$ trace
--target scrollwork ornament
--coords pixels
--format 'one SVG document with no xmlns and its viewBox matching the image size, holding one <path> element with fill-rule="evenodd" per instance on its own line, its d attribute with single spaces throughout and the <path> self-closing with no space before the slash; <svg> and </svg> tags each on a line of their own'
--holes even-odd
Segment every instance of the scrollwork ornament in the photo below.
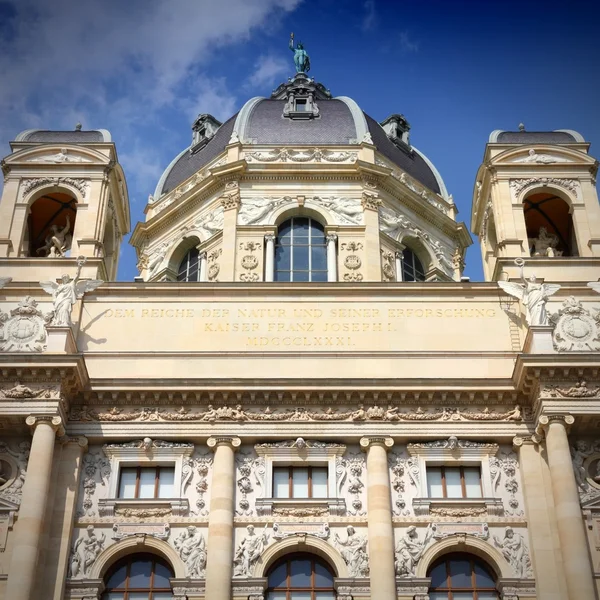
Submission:
<svg viewBox="0 0 600 600">
<path fill-rule="evenodd" d="M 560 352 L 573 351 L 600 351 L 600 311 L 596 310 L 594 314 L 583 306 L 575 297 L 571 296 L 562 303 L 562 307 L 555 313 L 550 316 L 549 321 L 554 326 L 553 339 L 554 348 Z"/>
</svg>

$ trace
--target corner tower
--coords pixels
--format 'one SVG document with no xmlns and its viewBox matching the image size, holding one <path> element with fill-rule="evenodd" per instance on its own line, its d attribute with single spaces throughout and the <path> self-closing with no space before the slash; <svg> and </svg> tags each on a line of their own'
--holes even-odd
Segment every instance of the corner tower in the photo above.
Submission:
<svg viewBox="0 0 600 600">
<path fill-rule="evenodd" d="M 60 268 L 57 263 L 72 262 L 74 268 L 77 255 L 87 257 L 84 276 L 114 281 L 117 273 L 120 243 L 130 227 L 129 203 L 124 173 L 118 161 L 115 145 L 108 130 L 83 131 L 78 123 L 74 131 L 27 130 L 19 134 L 11 144 L 12 153 L 1 162 L 5 179 L 0 211 L 0 271 L 18 281 L 34 281 L 48 276 L 48 266 L 53 277 Z"/>
<path fill-rule="evenodd" d="M 600 270 L 600 208 L 595 184 L 598 161 L 588 154 L 590 144 L 577 132 L 569 130 L 530 132 L 521 124 L 517 132 L 493 131 L 485 148 L 484 160 L 478 171 L 473 196 L 471 230 L 479 237 L 483 259 L 484 277 L 486 281 L 504 280 L 518 277 L 519 271 L 514 259 L 522 258 L 532 262 L 536 276 L 555 281 L 579 281 L 596 280 Z"/>
</svg>

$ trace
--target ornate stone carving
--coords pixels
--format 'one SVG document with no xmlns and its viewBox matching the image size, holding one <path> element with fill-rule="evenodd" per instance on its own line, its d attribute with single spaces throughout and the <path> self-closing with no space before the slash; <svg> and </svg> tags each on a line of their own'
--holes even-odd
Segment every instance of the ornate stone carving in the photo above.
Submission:
<svg viewBox="0 0 600 600">
<path fill-rule="evenodd" d="M 489 219 L 492 214 L 493 210 L 492 203 L 490 197 L 487 202 L 485 207 L 480 231 L 480 235 L 484 242 L 487 242 L 488 236 Z"/>
<path fill-rule="evenodd" d="M 7 500 L 17 505 L 21 504 L 22 490 L 26 476 L 27 467 L 31 446 L 30 441 L 21 441 L 18 445 L 15 451 L 8 442 L 0 441 L 0 499 Z"/>
<path fill-rule="evenodd" d="M 182 468 L 182 477 L 181 492 L 183 496 L 187 488 L 192 481 L 195 473 L 198 477 L 195 487 L 196 492 L 199 496 L 196 500 L 196 511 L 191 511 L 192 514 L 199 516 L 206 516 L 208 513 L 204 496 L 208 489 L 208 475 L 213 463 L 213 458 L 211 454 L 204 454 L 194 457 L 188 457 L 184 458 Z"/>
<path fill-rule="evenodd" d="M 133 524 L 121 523 L 115 523 L 113 526 L 114 535 L 111 537 L 115 540 L 120 540 L 128 537 L 137 536 L 144 536 L 148 535 L 163 540 L 167 540 L 170 535 L 170 525 L 167 523 L 157 524 L 137 523 Z"/>
<path fill-rule="evenodd" d="M 255 486 L 262 492 L 264 486 L 265 468 L 265 463 L 264 458 L 240 453 L 236 458 L 238 465 L 239 476 L 236 482 L 241 496 L 238 503 L 238 508 L 235 513 L 242 516 L 250 516 L 253 512 L 253 508 L 247 496 L 255 492 Z"/>
<path fill-rule="evenodd" d="M 110 474 L 111 470 L 110 462 L 99 454 L 91 452 L 89 452 L 84 455 L 82 460 L 83 474 L 82 484 L 84 493 L 83 504 L 83 510 L 78 514 L 89 517 L 94 516 L 93 503 L 93 498 L 96 491 L 98 479 L 102 486 L 106 487 Z"/>
<path fill-rule="evenodd" d="M 222 250 L 223 249 L 219 248 L 208 253 L 207 257 L 208 263 L 208 274 L 207 272 L 208 280 L 211 281 L 218 282 L 218 277 L 220 270 L 220 266 L 218 262 L 219 257 L 222 255 Z"/>
<path fill-rule="evenodd" d="M 239 247 L 241 251 L 250 252 L 241 258 L 241 265 L 244 270 L 248 271 L 252 271 L 258 267 L 259 263 L 259 259 L 253 253 L 261 250 L 262 246 L 260 242 L 252 241 L 240 243 Z M 247 282 L 254 282 L 259 280 L 259 275 L 255 272 L 245 272 L 240 274 L 240 280 Z"/>
<path fill-rule="evenodd" d="M 147 452 L 151 451 L 152 448 L 194 448 L 194 444 L 186 442 L 176 442 L 160 440 L 154 440 L 148 437 L 142 439 L 121 443 L 110 443 L 103 445 L 103 449 L 120 448 L 132 448 L 143 449 Z"/>
<path fill-rule="evenodd" d="M 273 523 L 273 538 L 277 540 L 284 539 L 288 537 L 309 535 L 323 539 L 327 539 L 330 534 L 329 524 L 321 522 L 319 523 L 310 523 L 297 522 L 293 523 Z"/>
<path fill-rule="evenodd" d="M 72 243 L 72 236 L 69 232 L 71 227 L 70 218 L 67 214 L 66 221 L 66 225 L 62 228 L 56 224 L 50 226 L 48 235 L 46 236 L 44 245 L 37 249 L 37 253 L 50 258 L 65 257 L 67 252 L 71 249 Z"/>
<path fill-rule="evenodd" d="M 323 206 L 330 211 L 333 215 L 336 223 L 342 225 L 349 224 L 354 225 L 363 223 L 364 215 L 360 200 L 355 198 L 341 197 L 332 196 L 330 197 L 314 197 L 312 201 Z"/>
<path fill-rule="evenodd" d="M 320 448 L 325 449 L 329 448 L 333 449 L 340 448 L 345 448 L 345 444 L 328 443 L 315 440 L 306 440 L 303 438 L 298 438 L 295 440 L 288 440 L 276 442 L 269 442 L 256 444 L 254 448 L 297 448 L 301 450 L 305 448 Z"/>
<path fill-rule="evenodd" d="M 86 198 L 89 188 L 89 180 L 85 179 L 64 177 L 40 177 L 36 178 L 24 179 L 21 182 L 21 189 L 24 196 L 28 194 L 39 187 L 50 186 L 60 186 L 64 185 L 75 189 L 79 191 L 84 199 Z"/>
<path fill-rule="evenodd" d="M 341 163 L 342 162 L 355 162 L 358 157 L 358 152 L 336 151 L 329 151 L 316 148 L 309 150 L 292 150 L 283 148 L 265 151 L 245 152 L 245 158 L 247 162 L 327 162 Z"/>
<path fill-rule="evenodd" d="M 439 448 L 451 450 L 469 448 L 492 449 L 498 448 L 497 445 L 493 443 L 484 443 L 465 440 L 460 440 L 455 436 L 451 436 L 445 440 L 440 440 L 418 443 L 412 443 L 408 444 L 408 448 Z"/>
<path fill-rule="evenodd" d="M 465 523 L 455 522 L 453 523 L 435 523 L 431 524 L 434 539 L 439 540 L 450 536 L 459 534 L 473 536 L 485 540 L 489 539 L 489 527 L 487 523 Z"/>
<path fill-rule="evenodd" d="M 171 516 L 173 511 L 171 507 L 167 507 L 163 508 L 115 508 L 114 513 L 116 516 L 128 518 L 138 519 L 159 518 Z"/>
<path fill-rule="evenodd" d="M 560 187 L 569 191 L 576 196 L 578 196 L 579 188 L 579 181 L 572 179 L 541 177 L 533 177 L 535 178 L 514 179 L 510 181 L 510 186 L 513 193 L 513 197 L 515 198 L 525 189 L 530 186 L 539 185 L 554 185 Z"/>
<path fill-rule="evenodd" d="M 144 269 L 148 269 L 148 279 L 152 278 L 159 272 L 167 253 L 174 244 L 176 240 L 170 240 L 172 241 L 162 243 L 148 254 L 144 252 L 141 255 L 138 262 L 138 268 L 140 271 Z"/>
<path fill-rule="evenodd" d="M 70 577 L 74 578 L 87 575 L 91 567 L 100 553 L 104 550 L 104 545 L 106 538 L 105 533 L 102 533 L 100 537 L 96 535 L 93 524 L 87 527 L 87 537 L 81 537 L 77 539 L 73 547 L 70 560 Z"/>
<path fill-rule="evenodd" d="M 183 228 L 183 231 L 195 230 L 204 234 L 204 240 L 208 239 L 223 229 L 224 215 L 224 208 L 221 206 L 200 216 L 188 226 Z"/>
<path fill-rule="evenodd" d="M 495 536 L 493 536 L 494 543 L 501 551 L 504 557 L 510 564 L 515 574 L 519 578 L 527 578 L 532 576 L 531 563 L 528 550 L 523 536 L 519 533 L 515 532 L 512 527 L 506 527 L 504 537 L 502 540 Z"/>
<path fill-rule="evenodd" d="M 89 163 L 93 160 L 81 156 L 68 154 L 68 148 L 61 148 L 58 153 L 51 155 L 39 155 L 27 160 L 27 162 L 53 163 L 57 164 L 62 163 Z"/>
<path fill-rule="evenodd" d="M 429 514 L 433 516 L 449 517 L 453 518 L 460 517 L 477 517 L 488 514 L 488 509 L 485 507 L 464 507 L 460 508 L 456 507 L 450 507 L 430 506 L 429 510 Z"/>
<path fill-rule="evenodd" d="M 539 230 L 538 237 L 534 238 L 529 238 L 529 244 L 533 249 L 532 256 L 548 256 L 546 257 L 562 256 L 562 251 L 557 250 L 557 246 L 559 242 L 559 238 L 557 235 L 549 233 L 545 227 L 540 227 Z"/>
<path fill-rule="evenodd" d="M 46 341 L 47 336 L 45 326 L 51 316 L 45 315 L 37 308 L 38 304 L 31 296 L 26 296 L 19 304 L 17 308 L 13 309 L 8 314 L 0 310 L 0 351 L 6 352 L 10 351 L 23 352 L 43 352 L 47 348 Z"/>
<path fill-rule="evenodd" d="M 382 261 L 381 259 L 382 267 L 382 280 L 386 282 L 391 282 L 396 280 L 395 258 L 395 254 L 393 252 L 386 250 L 382 248 L 381 253 Z"/>
<path fill-rule="evenodd" d="M 353 526 L 350 525 L 346 527 L 347 535 L 346 540 L 342 540 L 336 531 L 333 535 L 334 543 L 347 565 L 351 577 L 369 577 L 369 564 L 367 548 L 367 537 L 356 532 Z"/>
<path fill-rule="evenodd" d="M 377 193 L 366 190 L 363 190 L 361 202 L 363 210 L 370 210 L 377 211 L 382 203 L 381 199 L 379 198 Z"/>
<path fill-rule="evenodd" d="M 496 457 L 490 457 L 489 462 L 494 492 L 496 492 L 503 479 L 504 483 L 504 488 L 509 495 L 508 508 L 505 507 L 505 514 L 512 516 L 523 516 L 524 512 L 519 508 L 519 501 L 516 495 L 519 490 L 519 484 L 516 476 L 518 468 L 518 462 L 513 453 L 501 453 Z"/>
<path fill-rule="evenodd" d="M 553 385 L 545 384 L 540 391 L 540 398 L 595 398 L 600 396 L 600 387 L 588 387 L 587 382 L 585 381 L 579 381 L 573 385 L 564 387 L 557 385 Z"/>
<path fill-rule="evenodd" d="M 199 532 L 195 526 L 188 526 L 174 541 L 174 545 L 186 567 L 186 576 L 193 578 L 203 578 L 205 575 L 207 555 L 206 548 L 206 543 L 203 535 Z"/>
<path fill-rule="evenodd" d="M 347 493 L 352 497 L 351 508 L 346 509 L 348 513 L 355 516 L 366 514 L 363 508 L 363 503 L 361 499 L 362 493 L 365 486 L 362 480 L 363 472 L 365 468 L 365 460 L 363 454 L 348 454 L 348 457 L 336 457 L 336 469 L 338 492 L 338 496 L 341 497 L 344 486 Z"/>
<path fill-rule="evenodd" d="M 398 495 L 394 503 L 394 514 L 402 516 L 408 516 L 412 513 L 407 507 L 404 495 L 406 493 L 405 476 L 408 476 L 409 484 L 417 491 L 420 475 L 419 471 L 418 460 L 412 457 L 406 458 L 394 453 L 390 453 L 388 460 L 392 474 L 392 479 L 391 481 L 392 489 L 396 491 Z"/>
<path fill-rule="evenodd" d="M 49 386 L 41 387 L 39 385 L 31 384 L 33 387 L 25 386 L 17 382 L 11 387 L 0 389 L 0 399 L 16 399 L 20 400 L 25 399 L 35 399 L 42 398 L 49 399 L 51 398 L 55 399 L 60 397 L 60 390 L 58 386 L 53 387 Z"/>
<path fill-rule="evenodd" d="M 317 517 L 324 516 L 329 514 L 329 507 L 297 507 L 273 506 L 272 513 L 275 516 L 283 516 L 299 518 L 302 517 Z"/>
<path fill-rule="evenodd" d="M 235 551 L 234 560 L 234 576 L 243 577 L 247 577 L 251 575 L 255 564 L 260 557 L 269 542 L 269 537 L 266 524 L 260 535 L 255 533 L 253 525 L 247 525 L 247 536 L 242 540 Z"/>
<path fill-rule="evenodd" d="M 549 321 L 554 326 L 553 339 L 554 348 L 560 352 L 571 351 L 600 351 L 600 311 L 596 310 L 594 315 L 580 303 L 573 295 L 562 302 L 562 307 L 555 313 L 551 315 Z"/>
<path fill-rule="evenodd" d="M 524 157 L 519 157 L 512 162 L 519 163 L 531 163 L 546 164 L 550 164 L 558 162 L 571 162 L 570 160 L 560 157 L 560 158 L 546 154 L 537 154 L 533 148 L 528 151 L 528 155 Z"/>
<path fill-rule="evenodd" d="M 433 536 L 433 530 L 430 524 L 425 533 L 423 540 L 420 541 L 416 526 L 411 526 L 407 529 L 405 534 L 401 537 L 395 549 L 395 568 L 396 574 L 400 577 L 410 577 L 414 576 L 416 567 L 422 555 Z"/>
<path fill-rule="evenodd" d="M 581 502 L 585 503 L 600 496 L 600 441 L 588 442 L 584 440 L 577 440 L 571 448 L 572 462 L 576 481 L 579 491 Z"/>
<path fill-rule="evenodd" d="M 74 279 L 67 275 L 63 275 L 59 284 L 51 281 L 41 281 L 40 285 L 46 293 L 52 295 L 53 301 L 53 310 L 51 324 L 57 326 L 61 326 L 72 327 L 71 313 L 72 308 L 78 299 L 81 299 L 85 293 L 94 290 L 104 282 L 101 280 L 88 280 L 80 281 L 81 271 L 86 261 L 86 257 L 80 256 L 77 260 L 77 272 Z"/>
<path fill-rule="evenodd" d="M 238 224 L 243 225 L 254 225 L 263 224 L 267 221 L 270 214 L 279 207 L 294 202 L 290 196 L 276 197 L 267 196 L 256 198 L 251 197 L 242 199 L 241 207 L 238 213 Z"/>
</svg>

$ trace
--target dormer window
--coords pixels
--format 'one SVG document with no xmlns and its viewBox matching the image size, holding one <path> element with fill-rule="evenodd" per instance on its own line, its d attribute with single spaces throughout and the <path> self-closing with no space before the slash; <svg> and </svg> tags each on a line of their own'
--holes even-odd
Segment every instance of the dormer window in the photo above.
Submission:
<svg viewBox="0 0 600 600">
<path fill-rule="evenodd" d="M 210 141 L 220 127 L 222 123 L 209 114 L 200 114 L 192 125 L 193 135 L 192 145 L 189 151 L 194 152 L 200 149 Z"/>
<path fill-rule="evenodd" d="M 296 101 L 296 105 L 295 107 L 296 111 L 306 111 L 307 109 L 307 100 L 305 99 L 297 99 Z"/>
<path fill-rule="evenodd" d="M 400 114 L 393 114 L 380 123 L 390 140 L 398 147 L 406 151 L 411 151 L 410 142 L 410 125 L 404 116 Z"/>
</svg>

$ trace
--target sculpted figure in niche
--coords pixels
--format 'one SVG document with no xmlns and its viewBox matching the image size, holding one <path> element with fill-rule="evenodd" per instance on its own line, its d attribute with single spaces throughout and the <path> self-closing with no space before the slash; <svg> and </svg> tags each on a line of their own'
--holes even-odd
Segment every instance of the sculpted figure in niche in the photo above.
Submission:
<svg viewBox="0 0 600 600">
<path fill-rule="evenodd" d="M 432 537 L 434 531 L 429 524 L 423 540 L 419 540 L 416 526 L 410 526 L 398 543 L 395 550 L 395 566 L 396 574 L 401 577 L 406 577 L 413 576 L 417 565 L 425 549 Z"/>
<path fill-rule="evenodd" d="M 546 309 L 546 304 L 549 298 L 559 290 L 561 286 L 557 284 L 552 284 L 538 283 L 535 275 L 530 276 L 529 279 L 525 279 L 523 272 L 524 261 L 521 259 L 515 259 L 515 264 L 521 267 L 521 276 L 522 284 L 504 281 L 499 281 L 498 284 L 506 293 L 517 298 L 522 301 L 526 309 L 526 320 L 529 326 L 548 325 L 548 315 Z"/>
<path fill-rule="evenodd" d="M 334 534 L 334 540 L 336 545 L 348 567 L 352 577 L 368 577 L 369 573 L 369 569 L 367 549 L 367 537 L 356 533 L 353 526 L 347 526 L 347 539 L 342 541 L 336 531 Z"/>
<path fill-rule="evenodd" d="M 587 446 L 589 445 L 583 440 L 578 440 L 575 444 L 574 448 L 572 448 L 572 459 L 575 478 L 578 486 L 580 490 L 585 491 L 589 488 L 588 484 L 586 480 L 587 476 L 587 472 L 584 466 L 585 460 L 595 451 Z"/>
<path fill-rule="evenodd" d="M 77 272 L 73 280 L 69 275 L 63 275 L 59 284 L 51 281 L 42 281 L 40 284 L 44 291 L 53 296 L 53 312 L 51 324 L 57 326 L 72 326 L 71 315 L 72 306 L 88 291 L 92 291 L 104 282 L 100 280 L 94 280 L 80 281 L 81 270 L 87 260 L 83 256 L 77 258 Z"/>
<path fill-rule="evenodd" d="M 168 249 L 170 245 L 168 242 L 163 242 L 157 249 L 153 251 L 149 258 L 147 258 L 148 277 L 151 278 L 155 275 L 162 263 L 166 255 Z"/>
<path fill-rule="evenodd" d="M 64 257 L 67 251 L 70 250 L 72 241 L 72 235 L 69 234 L 71 224 L 69 215 L 67 215 L 65 227 L 61 229 L 58 225 L 55 224 L 50 227 L 49 233 L 45 239 L 45 244 L 41 247 L 36 252 L 50 258 Z"/>
<path fill-rule="evenodd" d="M 525 544 L 523 536 L 512 529 L 512 527 L 505 527 L 505 538 L 501 540 L 496 536 L 494 536 L 494 543 L 500 550 L 513 569 L 518 578 L 527 577 L 530 573 L 531 567 L 528 553 Z"/>
<path fill-rule="evenodd" d="M 234 575 L 241 576 L 249 576 L 255 563 L 263 552 L 269 541 L 269 535 L 266 530 L 267 524 L 259 536 L 255 533 L 253 525 L 247 525 L 247 536 L 242 540 L 237 549 L 234 558 Z"/>
<path fill-rule="evenodd" d="M 538 237 L 530 239 L 530 243 L 532 244 L 533 248 L 532 256 L 549 256 L 547 257 L 561 256 L 563 252 L 556 249 L 559 242 L 559 237 L 555 234 L 548 233 L 547 229 L 543 226 L 539 228 Z"/>
<path fill-rule="evenodd" d="M 186 567 L 186 572 L 188 577 L 198 578 L 204 577 L 207 557 L 205 540 L 203 535 L 197 531 L 195 526 L 189 526 L 174 540 L 174 545 Z"/>
</svg>

